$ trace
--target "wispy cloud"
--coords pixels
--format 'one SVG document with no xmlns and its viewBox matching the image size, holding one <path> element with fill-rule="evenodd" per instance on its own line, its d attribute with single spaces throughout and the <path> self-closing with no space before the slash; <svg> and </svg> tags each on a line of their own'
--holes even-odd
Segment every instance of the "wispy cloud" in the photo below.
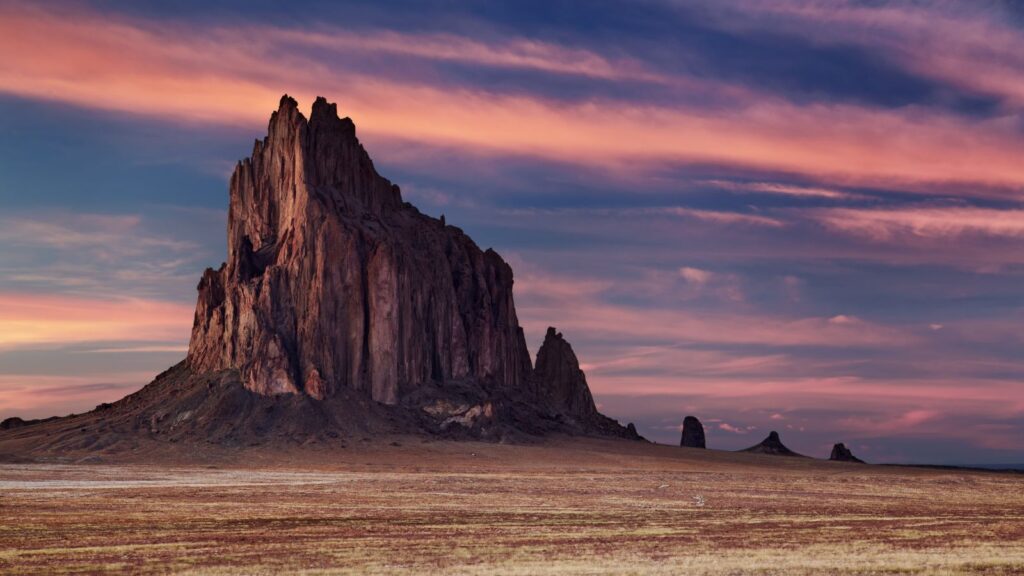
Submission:
<svg viewBox="0 0 1024 576">
<path fill-rule="evenodd" d="M 0 350 L 43 345 L 60 345 L 77 342 L 141 340 L 187 342 L 192 324 L 193 306 L 169 302 L 120 298 L 104 299 L 0 292 Z"/>
<path fill-rule="evenodd" d="M 1002 120 L 964 119 L 926 108 L 887 110 L 839 104 L 797 104 L 759 93 L 725 111 L 687 104 L 665 107 L 609 98 L 569 102 L 526 93 L 497 93 L 480 88 L 439 86 L 422 81 L 374 78 L 353 69 L 339 68 L 255 42 L 250 30 L 208 30 L 176 24 L 102 18 L 94 13 L 5 7 L 0 25 L 0 51 L 20 54 L 0 66 L 0 91 L 20 96 L 189 121 L 260 125 L 284 90 L 310 98 L 315 93 L 329 94 L 358 119 L 361 129 L 377 135 L 508 154 L 522 154 L 610 169 L 642 170 L 645 164 L 706 163 L 799 174 L 848 184 L 946 182 L 1014 187 L 1024 183 L 1023 144 L 1015 127 Z M 992 188 L 977 189 L 991 195 Z"/>
<path fill-rule="evenodd" d="M 191 286 L 204 264 L 201 260 L 205 254 L 197 242 L 169 234 L 163 234 L 149 230 L 149 223 L 138 215 L 79 214 L 62 212 L 11 213 L 0 218 L 0 241 L 10 249 L 0 256 L 0 291 L 27 291 L 43 288 L 49 292 L 57 291 L 82 296 L 113 295 L 151 297 L 169 292 L 174 287 Z"/>
<path fill-rule="evenodd" d="M 723 224 L 741 224 L 774 227 L 783 227 L 785 223 L 777 219 L 765 216 L 745 213 L 707 210 L 679 207 L 670 207 L 661 209 L 663 213 L 692 218 L 708 222 Z"/>
<path fill-rule="evenodd" d="M 726 0 L 707 13 L 719 13 L 721 25 L 740 29 L 769 27 L 773 30 L 810 38 L 821 44 L 840 44 L 861 46 L 918 74 L 938 80 L 967 91 L 997 95 L 1014 107 L 1024 106 L 1024 40 L 1009 8 L 1001 3 L 984 1 L 963 3 L 938 1 L 905 3 L 893 2 L 866 3 L 849 0 L 833 2 L 800 2 L 792 0 L 775 0 L 768 2 L 748 2 L 740 0 Z"/>
<path fill-rule="evenodd" d="M 24 374 L 0 374 L 0 419 L 10 416 L 18 416 L 24 418 L 36 418 L 63 415 L 73 411 L 80 411 L 91 408 L 102 402 L 114 401 L 137 389 L 152 380 L 153 374 L 146 372 L 128 372 L 123 371 L 85 376 L 59 376 Z"/>
<path fill-rule="evenodd" d="M 861 209 L 851 208 L 828 208 L 809 211 L 811 218 L 832 229 L 869 238 L 878 241 L 885 241 L 908 235 L 930 238 L 948 238 L 971 234 L 1007 238 L 1024 238 L 1024 209 L 1002 209 L 971 207 L 919 207 L 910 207 Z"/>
<path fill-rule="evenodd" d="M 914 335 L 901 329 L 840 316 L 826 317 L 793 317 L 777 316 L 751 311 L 708 311 L 655 306 L 627 306 L 610 302 L 602 297 L 601 283 L 534 272 L 520 275 L 515 286 L 520 317 L 526 325 L 540 326 L 547 322 L 556 323 L 560 329 L 594 338 L 603 337 L 620 339 L 630 337 L 679 343 L 758 344 L 773 346 L 806 346 L 839 347 L 858 346 L 879 347 L 902 346 L 914 342 Z M 616 289 L 625 290 L 621 282 Z"/>
<path fill-rule="evenodd" d="M 751 182 L 716 180 L 709 180 L 702 183 L 731 192 L 755 193 L 804 198 L 821 198 L 835 200 L 862 200 L 868 197 L 860 194 L 816 186 L 804 186 L 778 182 Z"/>
<path fill-rule="evenodd" d="M 261 37 L 301 46 L 312 47 L 346 55 L 353 53 L 380 53 L 421 58 L 426 60 L 460 62 L 489 67 L 523 69 L 620 81 L 639 81 L 668 84 L 674 81 L 671 77 L 651 71 L 638 61 L 625 59 L 613 60 L 587 49 L 569 47 L 527 38 L 499 38 L 488 41 L 450 34 L 414 34 L 385 30 L 357 32 L 343 29 L 332 29 L 328 32 L 314 32 L 296 29 L 260 28 L 252 32 Z"/>
</svg>

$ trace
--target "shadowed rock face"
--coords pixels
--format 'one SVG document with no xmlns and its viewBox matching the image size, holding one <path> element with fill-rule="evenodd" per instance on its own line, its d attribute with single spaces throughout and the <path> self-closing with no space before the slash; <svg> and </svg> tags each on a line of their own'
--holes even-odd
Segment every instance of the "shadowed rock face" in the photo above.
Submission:
<svg viewBox="0 0 1024 576">
<path fill-rule="evenodd" d="M 540 404 L 554 412 L 569 415 L 576 418 L 586 420 L 597 414 L 597 410 L 583 372 L 580 368 L 578 360 L 570 344 L 553 327 L 549 327 L 542 345 L 538 352 L 534 373 Z"/>
<path fill-rule="evenodd" d="M 684 419 L 680 445 L 684 447 L 702 448 L 706 448 L 706 443 L 704 430 L 700 421 L 694 416 L 686 416 Z"/>
<path fill-rule="evenodd" d="M 747 452 L 774 455 L 785 456 L 805 457 L 804 456 L 792 451 L 782 444 L 779 434 L 775 431 L 771 431 L 768 437 L 760 443 L 741 451 Z"/>
<path fill-rule="evenodd" d="M 0 430 L 6 430 L 18 428 L 30 424 L 30 421 L 26 421 L 21 418 L 17 417 L 10 417 L 0 422 Z"/>
<path fill-rule="evenodd" d="M 399 188 L 378 174 L 356 136 L 353 121 L 337 117 L 336 106 L 318 97 L 308 121 L 298 110 L 296 102 L 285 95 L 270 121 L 267 138 L 256 142 L 251 157 L 239 163 L 231 179 L 228 231 L 228 261 L 218 270 L 207 270 L 202 278 L 188 358 L 189 367 L 197 374 L 237 368 L 245 387 L 260 395 L 295 393 L 323 399 L 345 389 L 366 391 L 374 401 L 396 404 L 401 394 L 428 381 L 473 379 L 503 390 L 529 395 L 530 359 L 512 300 L 512 270 L 494 250 L 483 251 L 459 229 L 424 215 L 402 200 Z"/>
<path fill-rule="evenodd" d="M 846 447 L 844 443 L 836 443 L 833 448 L 829 460 L 838 461 L 860 463 L 864 463 L 864 461 L 853 455 L 851 450 Z"/>
</svg>

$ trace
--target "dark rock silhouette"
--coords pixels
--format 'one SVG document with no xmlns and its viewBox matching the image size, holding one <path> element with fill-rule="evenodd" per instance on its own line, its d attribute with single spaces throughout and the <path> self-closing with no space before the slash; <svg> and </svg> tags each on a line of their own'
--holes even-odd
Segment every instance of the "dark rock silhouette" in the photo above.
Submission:
<svg viewBox="0 0 1024 576">
<path fill-rule="evenodd" d="M 680 445 L 684 447 L 701 448 L 706 448 L 705 432 L 701 422 L 694 416 L 686 416 L 684 419 Z"/>
<path fill-rule="evenodd" d="M 0 422 L 0 430 L 6 430 L 18 428 L 31 424 L 31 421 L 25 421 L 24 419 L 17 417 L 10 417 Z"/>
<path fill-rule="evenodd" d="M 256 142 L 251 157 L 238 163 L 230 182 L 227 261 L 216 270 L 207 269 L 201 279 L 188 357 L 138 392 L 88 413 L 29 424 L 14 417 L 2 425 L 33 450 L 130 449 L 140 436 L 172 442 L 209 442 L 238 445 L 269 442 L 329 442 L 355 434 L 426 433 L 448 437 L 505 440 L 554 432 L 641 439 L 632 425 L 625 427 L 598 412 L 575 353 L 560 333 L 549 327 L 534 370 L 513 303 L 513 270 L 494 250 L 482 250 L 458 228 L 423 214 L 402 199 L 400 189 L 377 173 L 349 118 L 339 118 L 334 104 L 318 97 L 307 121 L 292 98 L 285 96 L 270 120 L 267 137 Z"/>
<path fill-rule="evenodd" d="M 806 457 L 791 450 L 782 444 L 779 434 L 775 431 L 771 431 L 767 438 L 760 443 L 747 449 L 742 450 L 742 452 L 784 456 Z"/>
<path fill-rule="evenodd" d="M 534 372 L 537 394 L 541 404 L 556 412 L 587 420 L 598 413 L 583 372 L 580 368 L 578 360 L 571 346 L 555 328 L 549 327 L 542 345 L 538 352 Z"/>
<path fill-rule="evenodd" d="M 864 463 L 864 461 L 854 456 L 851 450 L 846 447 L 844 443 L 838 443 L 833 446 L 829 460 L 834 461 L 838 461 L 858 463 Z"/>
</svg>

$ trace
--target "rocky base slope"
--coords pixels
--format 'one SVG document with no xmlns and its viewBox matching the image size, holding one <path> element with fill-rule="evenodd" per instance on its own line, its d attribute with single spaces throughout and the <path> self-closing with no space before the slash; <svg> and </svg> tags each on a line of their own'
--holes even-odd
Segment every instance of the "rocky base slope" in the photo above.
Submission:
<svg viewBox="0 0 1024 576">
<path fill-rule="evenodd" d="M 550 434 L 598 436 L 640 440 L 632 426 L 624 427 L 603 415 L 584 423 L 536 407 L 495 391 L 487 391 L 471 381 L 423 387 L 394 406 L 379 403 L 356 392 L 339 392 L 322 401 L 300 394 L 260 395 L 246 389 L 237 370 L 225 370 L 217 373 L 193 374 L 185 361 L 160 374 L 151 384 L 117 402 L 102 404 L 88 413 L 38 420 L 6 419 L 0 429 L 0 456 L 81 453 L 113 454 L 134 451 L 150 442 L 178 445 L 187 450 L 191 444 L 212 444 L 224 447 L 330 445 L 394 435 L 418 435 L 444 439 L 528 443 Z"/>
</svg>

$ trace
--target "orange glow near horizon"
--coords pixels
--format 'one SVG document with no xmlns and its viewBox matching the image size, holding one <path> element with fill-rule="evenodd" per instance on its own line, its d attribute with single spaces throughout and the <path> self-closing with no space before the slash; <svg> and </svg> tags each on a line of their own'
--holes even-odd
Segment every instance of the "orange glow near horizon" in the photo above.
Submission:
<svg viewBox="0 0 1024 576">
<path fill-rule="evenodd" d="M 140 341 L 187 342 L 191 330 L 193 308 L 184 304 L 137 299 L 104 299 L 68 296 L 0 293 L 0 350 L 18 347 L 109 341 Z"/>
</svg>

